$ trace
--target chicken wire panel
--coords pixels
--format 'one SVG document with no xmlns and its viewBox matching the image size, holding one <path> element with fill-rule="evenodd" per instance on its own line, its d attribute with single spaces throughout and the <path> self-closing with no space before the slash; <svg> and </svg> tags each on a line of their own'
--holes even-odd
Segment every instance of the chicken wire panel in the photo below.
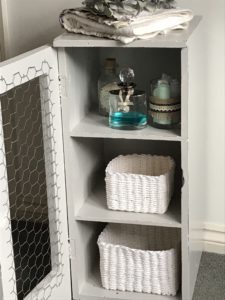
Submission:
<svg viewBox="0 0 225 300">
<path fill-rule="evenodd" d="M 52 299 L 53 290 L 61 285 L 63 277 L 63 246 L 62 237 L 60 198 L 59 194 L 60 186 L 58 182 L 58 168 L 57 159 L 55 119 L 51 87 L 53 80 L 51 76 L 51 67 L 47 61 L 43 61 L 39 69 L 35 67 L 29 67 L 26 74 L 17 73 L 13 75 L 13 82 L 7 82 L 2 76 L 1 83 L 5 85 L 6 92 L 0 96 L 1 111 L 0 118 L 0 168 L 1 206 L 5 212 L 0 213 L 4 217 L 3 232 L 6 243 L 5 251 L 7 259 L 8 270 L 7 271 L 10 299 Z M 23 81 L 26 76 L 24 84 L 17 84 Z"/>
</svg>

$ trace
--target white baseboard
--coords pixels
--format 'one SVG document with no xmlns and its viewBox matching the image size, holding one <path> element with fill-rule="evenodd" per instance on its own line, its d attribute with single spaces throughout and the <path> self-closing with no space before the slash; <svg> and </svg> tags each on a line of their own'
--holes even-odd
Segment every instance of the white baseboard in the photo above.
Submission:
<svg viewBox="0 0 225 300">
<path fill-rule="evenodd" d="M 204 251 L 209 252 L 211 252 L 219 254 L 225 254 L 225 226 L 211 223 L 205 223 L 204 226 L 203 237 L 204 247 Z"/>
</svg>

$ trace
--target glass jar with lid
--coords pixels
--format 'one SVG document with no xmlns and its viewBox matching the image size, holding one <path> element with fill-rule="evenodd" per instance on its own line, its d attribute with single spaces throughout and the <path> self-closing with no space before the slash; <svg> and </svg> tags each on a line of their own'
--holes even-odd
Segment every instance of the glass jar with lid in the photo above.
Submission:
<svg viewBox="0 0 225 300">
<path fill-rule="evenodd" d="M 177 127 L 181 120 L 181 100 L 180 102 L 181 95 L 180 82 L 176 79 L 174 79 L 167 75 L 163 73 L 162 77 L 156 80 L 152 81 L 151 86 L 151 93 L 149 107 L 149 117 L 150 125 L 157 128 L 166 129 Z"/>
<path fill-rule="evenodd" d="M 135 89 L 134 78 L 134 72 L 131 68 L 126 68 L 121 70 L 119 77 L 120 77 L 120 81 L 118 85 L 119 89 L 110 91 L 109 103 L 110 107 L 109 124 L 110 128 L 131 130 L 134 129 L 140 129 L 144 128 L 147 124 L 147 106 L 146 93 L 143 91 Z"/>
<path fill-rule="evenodd" d="M 116 73 L 116 66 L 117 66 L 115 58 L 106 58 L 104 62 L 104 65 L 100 76 L 98 82 L 98 89 L 99 109 L 99 114 L 103 116 L 109 116 L 109 91 L 111 90 L 115 90 L 117 87 L 118 76 Z"/>
</svg>

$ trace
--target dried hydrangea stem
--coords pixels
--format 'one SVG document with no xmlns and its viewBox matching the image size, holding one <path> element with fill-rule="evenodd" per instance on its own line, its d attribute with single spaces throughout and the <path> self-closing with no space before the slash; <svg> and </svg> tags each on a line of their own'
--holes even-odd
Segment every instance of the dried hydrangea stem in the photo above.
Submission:
<svg viewBox="0 0 225 300">
<path fill-rule="evenodd" d="M 83 4 L 84 4 L 87 9 L 94 14 L 103 15 L 107 17 L 114 18 L 118 13 L 126 15 L 126 14 L 131 15 L 136 15 L 142 11 L 143 10 L 161 9 L 159 8 L 167 9 L 174 8 L 175 6 L 175 0 L 113 0 L 115 1 L 109 0 L 84 0 Z"/>
</svg>

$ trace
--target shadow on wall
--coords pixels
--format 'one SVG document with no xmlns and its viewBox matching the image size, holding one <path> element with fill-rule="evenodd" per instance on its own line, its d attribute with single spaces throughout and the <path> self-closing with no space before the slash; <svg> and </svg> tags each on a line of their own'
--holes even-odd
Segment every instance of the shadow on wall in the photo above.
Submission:
<svg viewBox="0 0 225 300">
<path fill-rule="evenodd" d="M 5 8 L 2 13 L 4 16 L 5 23 L 4 25 L 6 33 L 5 39 L 6 47 L 6 59 L 10 58 L 48 43 L 51 44 L 53 39 L 63 31 L 59 23 L 59 14 L 63 9 L 76 7 L 81 5 L 82 0 L 60 0 L 48 1 L 44 0 L 34 1 L 25 0 L 19 1 L 9 0 L 5 0 L 6 3 Z"/>
</svg>

